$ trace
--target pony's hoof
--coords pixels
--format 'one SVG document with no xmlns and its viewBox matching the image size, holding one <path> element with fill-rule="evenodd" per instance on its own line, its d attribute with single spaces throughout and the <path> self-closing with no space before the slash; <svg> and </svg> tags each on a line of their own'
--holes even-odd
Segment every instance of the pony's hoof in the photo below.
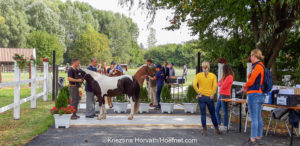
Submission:
<svg viewBox="0 0 300 146">
<path fill-rule="evenodd" d="M 106 119 L 106 115 L 105 116 L 104 114 L 103 119 Z"/>
<path fill-rule="evenodd" d="M 101 116 L 99 115 L 97 118 L 97 120 L 101 120 Z"/>
<path fill-rule="evenodd" d="M 134 118 L 131 116 L 127 118 L 129 119 L 127 120 L 132 120 Z"/>
</svg>

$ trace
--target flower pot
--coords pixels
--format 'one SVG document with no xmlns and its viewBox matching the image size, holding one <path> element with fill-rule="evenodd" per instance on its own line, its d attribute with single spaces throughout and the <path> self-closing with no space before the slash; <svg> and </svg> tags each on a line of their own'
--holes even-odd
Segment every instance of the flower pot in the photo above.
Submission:
<svg viewBox="0 0 300 146">
<path fill-rule="evenodd" d="M 197 109 L 197 103 L 183 103 L 184 107 L 184 113 L 195 113 Z"/>
<path fill-rule="evenodd" d="M 167 112 L 165 113 L 169 113 L 169 114 L 173 112 L 174 107 L 174 103 L 160 103 L 161 105 L 161 112 L 163 113 Z"/>
<path fill-rule="evenodd" d="M 139 113 L 147 112 L 146 113 L 150 112 L 149 111 L 149 103 L 140 103 L 139 107 L 139 111 L 138 109 Z"/>
<path fill-rule="evenodd" d="M 122 112 L 126 113 L 127 112 L 127 108 L 128 102 L 113 102 L 113 108 L 114 112 L 121 113 Z"/>
<path fill-rule="evenodd" d="M 63 127 L 68 128 L 69 128 L 70 123 L 70 119 L 72 114 L 64 114 L 60 115 L 58 114 L 54 114 L 55 124 L 55 128 Z"/>
</svg>

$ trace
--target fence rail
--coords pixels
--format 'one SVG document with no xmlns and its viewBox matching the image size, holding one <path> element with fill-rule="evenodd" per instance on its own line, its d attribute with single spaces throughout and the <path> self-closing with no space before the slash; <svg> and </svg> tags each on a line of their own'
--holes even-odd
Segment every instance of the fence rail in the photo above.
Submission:
<svg viewBox="0 0 300 146">
<path fill-rule="evenodd" d="M 9 86 L 14 86 L 14 103 L 5 106 L 0 108 L 0 113 L 2 113 L 8 110 L 13 109 L 14 114 L 13 115 L 14 119 L 20 119 L 20 105 L 26 102 L 31 101 L 31 108 L 36 108 L 36 100 L 42 96 L 44 101 L 47 101 L 48 97 L 48 92 L 52 91 L 50 90 L 52 86 L 48 84 L 51 84 L 51 80 L 49 80 L 49 76 L 48 69 L 49 69 L 48 62 L 44 62 L 43 65 L 43 77 L 37 77 L 37 69 L 34 63 L 31 63 L 31 72 L 32 74 L 31 79 L 25 80 L 20 80 L 21 72 L 21 71 L 18 67 L 16 61 L 14 64 L 14 70 L 13 68 L 15 80 L 14 82 L 0 83 L 0 88 L 6 87 Z M 29 82 L 31 85 L 31 95 L 28 97 L 21 99 L 20 98 L 20 85 L 24 84 L 28 84 Z M 43 81 L 43 91 L 37 94 L 36 92 L 37 88 L 37 82 L 39 81 Z"/>
</svg>

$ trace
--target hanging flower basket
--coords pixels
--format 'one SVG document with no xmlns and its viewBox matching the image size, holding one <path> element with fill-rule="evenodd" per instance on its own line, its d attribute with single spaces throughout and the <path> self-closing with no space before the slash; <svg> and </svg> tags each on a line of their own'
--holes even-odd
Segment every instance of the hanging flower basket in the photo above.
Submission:
<svg viewBox="0 0 300 146">
<path fill-rule="evenodd" d="M 18 65 L 19 69 L 25 69 L 28 63 L 27 62 L 25 58 L 24 59 L 24 55 L 15 54 L 13 57 L 13 58 L 17 63 L 17 67 Z"/>
</svg>

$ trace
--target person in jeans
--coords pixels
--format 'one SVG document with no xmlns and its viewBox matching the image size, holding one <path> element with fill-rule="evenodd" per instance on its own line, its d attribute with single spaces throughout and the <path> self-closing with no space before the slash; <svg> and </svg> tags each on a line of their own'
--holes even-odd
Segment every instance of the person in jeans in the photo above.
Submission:
<svg viewBox="0 0 300 146">
<path fill-rule="evenodd" d="M 89 118 L 94 118 L 96 116 L 95 111 L 95 95 L 92 91 L 90 86 L 87 82 L 85 85 L 86 95 L 86 117 Z M 97 67 L 96 69 L 97 64 L 97 60 L 96 58 L 92 58 L 91 61 L 90 66 L 87 67 L 87 69 L 92 71 L 97 72 Z"/>
<path fill-rule="evenodd" d="M 151 101 L 150 106 L 153 107 L 157 107 L 158 105 L 156 95 L 157 86 L 156 85 L 156 80 L 149 80 L 149 79 L 148 77 L 149 82 L 148 80 L 148 87 L 147 89 L 148 93 L 148 97 Z M 154 64 L 153 64 L 151 59 L 149 59 L 146 61 L 146 65 L 153 70 L 156 70 L 155 68 L 156 68 Z M 157 71 L 153 71 L 155 72 Z"/>
<path fill-rule="evenodd" d="M 196 97 L 198 99 L 198 103 L 200 108 L 201 116 L 201 121 L 203 129 L 202 135 L 206 135 L 207 131 L 206 122 L 206 106 L 207 106 L 210 113 L 211 119 L 215 128 L 215 132 L 218 134 L 222 134 L 219 130 L 219 129 L 215 113 L 214 100 L 214 94 L 216 93 L 217 87 L 217 79 L 216 75 L 210 72 L 209 73 L 210 66 L 209 62 L 203 62 L 202 64 L 202 68 L 203 72 L 197 74 L 193 82 L 193 86 L 195 90 L 198 94 Z"/>
<path fill-rule="evenodd" d="M 188 70 L 186 65 L 184 65 L 183 72 L 183 76 L 185 80 L 186 82 L 187 80 L 187 76 Z"/>
<path fill-rule="evenodd" d="M 69 68 L 68 73 L 69 88 L 69 92 L 71 97 L 71 106 L 74 106 L 75 111 L 76 110 L 71 117 L 72 120 L 75 120 L 79 118 L 79 116 L 77 116 L 78 106 L 80 98 L 79 93 L 80 84 L 79 83 L 83 82 L 83 79 L 79 78 L 78 79 L 78 75 L 77 66 L 78 68 L 80 63 L 79 59 L 73 59 L 72 62 L 72 66 Z"/>
<path fill-rule="evenodd" d="M 216 108 L 216 116 L 218 124 L 221 130 L 226 130 L 224 129 L 228 127 L 228 107 L 227 102 L 221 101 L 221 99 L 230 98 L 231 94 L 231 90 L 232 84 L 234 80 L 234 74 L 231 68 L 228 64 L 225 64 L 223 67 L 223 75 L 219 82 L 218 83 L 219 89 L 219 93 L 220 95 L 217 101 Z M 221 124 L 221 119 L 220 110 L 222 106 L 223 116 L 223 122 L 224 126 L 220 126 Z"/>
<path fill-rule="evenodd" d="M 264 58 L 260 49 L 255 49 L 251 51 L 251 55 L 250 57 L 252 65 L 251 71 L 248 75 L 248 81 L 243 85 L 243 89 L 247 92 L 248 100 L 248 107 L 251 119 L 251 136 L 249 140 L 248 141 L 249 145 L 251 145 L 262 144 L 261 139 L 263 135 L 263 122 L 261 114 L 262 108 L 262 104 L 264 103 L 265 97 L 263 93 L 261 88 L 263 83 L 264 77 L 264 65 L 261 60 L 265 59 Z"/>
<path fill-rule="evenodd" d="M 164 78 L 165 76 L 163 71 L 162 70 L 162 66 L 159 64 L 157 64 L 156 67 L 156 75 L 153 77 L 149 76 L 147 77 L 151 80 L 156 80 L 157 89 L 156 92 L 156 96 L 158 107 L 157 105 L 156 110 L 159 110 L 161 108 L 160 101 L 160 97 L 163 85 L 164 85 Z"/>
</svg>

